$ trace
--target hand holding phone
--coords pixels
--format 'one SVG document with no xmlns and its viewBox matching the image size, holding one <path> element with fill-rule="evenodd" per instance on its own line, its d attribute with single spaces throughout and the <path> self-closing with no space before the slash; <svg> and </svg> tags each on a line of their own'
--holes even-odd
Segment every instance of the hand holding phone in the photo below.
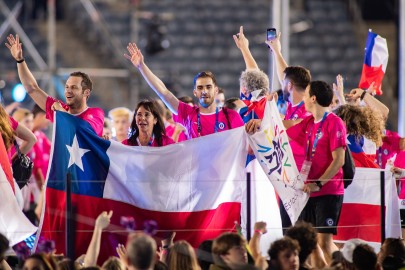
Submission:
<svg viewBox="0 0 405 270">
<path fill-rule="evenodd" d="M 275 28 L 268 28 L 267 31 L 267 41 L 273 40 L 277 37 L 277 33 Z"/>
</svg>

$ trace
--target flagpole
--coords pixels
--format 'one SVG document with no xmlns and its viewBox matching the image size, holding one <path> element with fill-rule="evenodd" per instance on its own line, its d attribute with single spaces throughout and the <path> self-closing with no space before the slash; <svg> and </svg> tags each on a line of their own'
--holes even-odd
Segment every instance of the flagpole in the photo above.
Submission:
<svg viewBox="0 0 405 270">
<path fill-rule="evenodd" d="M 383 170 L 381 171 L 380 172 L 380 216 L 381 222 L 380 220 L 381 232 L 381 246 L 385 240 L 386 235 L 384 234 L 386 233 L 385 230 L 386 225 L 385 218 L 385 171 Z"/>
<path fill-rule="evenodd" d="M 247 205 L 247 216 L 246 229 L 247 233 L 246 235 L 248 242 L 251 238 L 251 176 L 250 172 L 247 172 L 246 182 L 247 188 L 246 187 L 247 197 L 246 201 Z"/>
<path fill-rule="evenodd" d="M 67 256 L 71 261 L 72 262 L 74 262 L 75 258 L 74 249 L 74 244 L 75 236 L 73 220 L 73 208 L 71 198 L 71 176 L 70 172 L 68 172 L 66 178 L 66 230 L 65 241 Z"/>
</svg>

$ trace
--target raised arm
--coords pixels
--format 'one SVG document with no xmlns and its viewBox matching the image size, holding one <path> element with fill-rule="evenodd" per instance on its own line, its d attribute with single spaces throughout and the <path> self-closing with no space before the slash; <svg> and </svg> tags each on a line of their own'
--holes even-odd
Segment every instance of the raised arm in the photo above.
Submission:
<svg viewBox="0 0 405 270">
<path fill-rule="evenodd" d="M 84 266 L 87 267 L 96 266 L 97 264 L 97 260 L 99 255 L 101 242 L 101 236 L 103 229 L 107 228 L 109 226 L 111 217 L 112 217 L 113 211 L 111 211 L 107 214 L 106 210 L 97 217 L 91 241 L 87 250 L 84 261 Z"/>
<path fill-rule="evenodd" d="M 156 93 L 173 113 L 177 115 L 178 108 L 179 104 L 179 100 L 173 94 L 173 93 L 168 90 L 165 85 L 147 66 L 144 62 L 144 57 L 140 51 L 137 47 L 135 43 L 130 43 L 127 47 L 128 51 L 130 55 L 125 54 L 124 56 L 131 61 L 134 66 L 140 71 L 143 77 L 149 85 Z"/>
<path fill-rule="evenodd" d="M 288 66 L 288 65 L 283 57 L 281 53 L 281 45 L 280 41 L 281 33 L 278 33 L 277 37 L 274 39 L 270 40 L 266 40 L 266 45 L 270 46 L 271 50 L 274 55 L 275 63 L 276 65 L 277 75 L 281 85 L 283 84 L 284 75 L 284 71 Z"/>
<path fill-rule="evenodd" d="M 240 26 L 240 31 L 238 34 L 234 35 L 233 34 L 233 38 L 237 47 L 239 48 L 245 61 L 246 69 L 258 69 L 258 66 L 250 51 L 249 47 L 249 43 L 248 39 L 244 36 L 243 30 L 243 26 Z"/>
<path fill-rule="evenodd" d="M 344 95 L 344 87 L 343 78 L 339 73 L 336 78 L 336 83 L 337 84 L 333 83 L 333 91 L 335 95 L 336 95 L 339 100 L 339 105 L 337 106 L 345 105 L 346 103 Z"/>
<path fill-rule="evenodd" d="M 363 100 L 368 107 L 377 112 L 381 113 L 382 116 L 385 121 L 388 117 L 389 112 L 389 108 L 369 93 L 369 91 L 358 88 L 352 90 L 351 91 L 347 96 L 349 100 L 355 101 L 358 99 Z M 370 87 L 370 88 L 373 87 L 373 83 Z"/>
<path fill-rule="evenodd" d="M 48 96 L 38 85 L 36 80 L 29 69 L 23 57 L 22 45 L 19 40 L 19 36 L 14 37 L 12 34 L 7 37 L 8 43 L 5 44 L 8 49 L 9 49 L 11 54 L 17 62 L 18 73 L 20 80 L 28 94 L 29 94 L 34 101 L 41 109 L 46 110 L 45 105 L 46 107 L 46 100 Z"/>
<path fill-rule="evenodd" d="M 256 261 L 261 257 L 260 248 L 260 239 L 263 234 L 267 233 L 267 229 L 266 228 L 267 224 L 264 222 L 256 222 L 254 226 L 254 233 L 252 237 L 249 242 L 249 249 L 254 260 Z"/>
</svg>

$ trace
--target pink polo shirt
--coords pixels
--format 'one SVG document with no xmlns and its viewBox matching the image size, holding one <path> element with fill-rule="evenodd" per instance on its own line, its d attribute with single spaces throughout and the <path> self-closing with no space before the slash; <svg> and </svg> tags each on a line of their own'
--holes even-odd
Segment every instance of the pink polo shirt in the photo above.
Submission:
<svg viewBox="0 0 405 270">
<path fill-rule="evenodd" d="M 300 103 L 295 105 L 292 105 L 292 103 L 288 102 L 287 108 L 284 120 L 292 120 L 303 119 L 311 115 L 311 113 L 307 112 L 304 104 L 303 103 L 300 107 Z M 298 170 L 301 170 L 302 165 L 305 159 L 305 146 L 300 144 L 295 141 L 290 141 L 290 145 L 292 149 L 293 154 Z"/>
<path fill-rule="evenodd" d="M 332 152 L 340 147 L 346 148 L 346 128 L 344 122 L 339 117 L 332 113 L 329 113 L 322 124 L 321 131 L 321 136 L 318 140 L 314 156 L 312 160 L 312 165 L 308 177 L 307 183 L 320 178 L 333 161 Z M 312 115 L 303 119 L 303 121 L 298 124 L 287 129 L 287 133 L 290 138 L 306 148 L 309 133 L 311 133 L 309 141 L 309 151 L 311 151 L 317 131 L 321 124 L 322 121 L 314 122 L 314 118 Z M 342 167 L 338 172 L 325 184 L 319 192 L 314 192 L 309 196 L 313 197 L 325 195 L 340 195 L 344 194 L 343 175 Z"/>
<path fill-rule="evenodd" d="M 75 115 L 71 114 L 78 117 L 88 122 L 92 127 L 98 136 L 102 136 L 103 132 L 104 118 L 104 111 L 99 108 L 91 108 L 89 107 L 79 114 Z M 59 101 L 64 109 L 68 111 L 69 107 L 69 106 L 60 101 L 55 99 L 55 98 L 48 96 L 47 100 L 46 101 L 46 118 L 53 122 L 54 112 L 52 108 L 53 103 Z"/>
<path fill-rule="evenodd" d="M 198 130 L 198 116 L 199 108 L 196 106 L 191 106 L 180 101 L 179 103 L 178 112 L 177 116 L 172 118 L 177 122 L 181 124 L 186 128 L 188 135 L 188 139 L 193 138 L 199 137 Z M 218 128 L 217 132 L 220 132 L 234 128 L 240 127 L 244 125 L 244 123 L 241 117 L 236 111 L 228 109 L 219 109 L 218 114 Z M 217 116 L 215 112 L 208 114 L 200 113 L 201 129 L 201 136 L 212 134 L 215 132 L 215 128 Z M 224 110 L 227 112 L 227 116 L 225 115 Z M 228 119 L 231 126 L 228 125 Z"/>
</svg>

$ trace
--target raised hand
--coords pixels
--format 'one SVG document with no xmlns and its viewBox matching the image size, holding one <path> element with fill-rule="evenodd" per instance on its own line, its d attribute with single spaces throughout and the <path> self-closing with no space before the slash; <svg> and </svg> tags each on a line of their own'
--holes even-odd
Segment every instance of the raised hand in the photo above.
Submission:
<svg viewBox="0 0 405 270">
<path fill-rule="evenodd" d="M 266 226 L 267 226 L 266 222 L 260 221 L 258 222 L 256 222 L 254 226 L 254 230 L 256 231 L 260 231 L 262 233 L 260 234 L 264 234 L 267 233 L 267 229 Z"/>
<path fill-rule="evenodd" d="M 234 35 L 233 34 L 233 38 L 237 47 L 241 50 L 246 49 L 249 47 L 249 43 L 248 39 L 244 36 L 243 30 L 243 26 L 240 26 L 240 32 L 238 34 Z"/>
<path fill-rule="evenodd" d="M 273 52 L 277 53 L 281 53 L 281 44 L 280 40 L 281 34 L 280 31 L 277 35 L 277 37 L 271 40 L 266 40 L 265 43 L 270 47 Z"/>
<path fill-rule="evenodd" d="M 5 43 L 6 47 L 10 50 L 11 54 L 17 62 L 18 61 L 23 59 L 22 45 L 19 40 L 19 36 L 17 34 L 15 38 L 11 33 L 7 38 L 8 42 L 9 43 Z"/>
<path fill-rule="evenodd" d="M 143 65 L 144 61 L 144 58 L 142 54 L 135 43 L 129 43 L 127 47 L 127 49 L 130 55 L 124 54 L 124 57 L 131 61 L 134 66 L 138 68 L 139 68 Z"/>
<path fill-rule="evenodd" d="M 128 267 L 127 260 L 127 251 L 124 245 L 122 244 L 118 244 L 117 248 L 116 246 L 116 251 L 121 261 L 122 262 L 123 262 L 126 267 Z"/>
<path fill-rule="evenodd" d="M 343 96 L 344 94 L 344 90 L 343 77 L 339 74 L 338 76 L 337 74 L 336 81 L 336 85 L 334 82 L 333 85 L 333 90 L 337 96 Z"/>
<path fill-rule="evenodd" d="M 376 89 L 375 84 L 376 83 L 372 82 L 367 90 L 366 90 L 369 94 L 374 96 L 375 94 L 376 96 Z"/>
<path fill-rule="evenodd" d="M 108 212 L 104 211 L 97 217 L 95 227 L 98 229 L 104 229 L 109 226 L 111 217 L 112 217 L 113 211 L 110 211 L 107 215 L 107 213 Z"/>
</svg>

